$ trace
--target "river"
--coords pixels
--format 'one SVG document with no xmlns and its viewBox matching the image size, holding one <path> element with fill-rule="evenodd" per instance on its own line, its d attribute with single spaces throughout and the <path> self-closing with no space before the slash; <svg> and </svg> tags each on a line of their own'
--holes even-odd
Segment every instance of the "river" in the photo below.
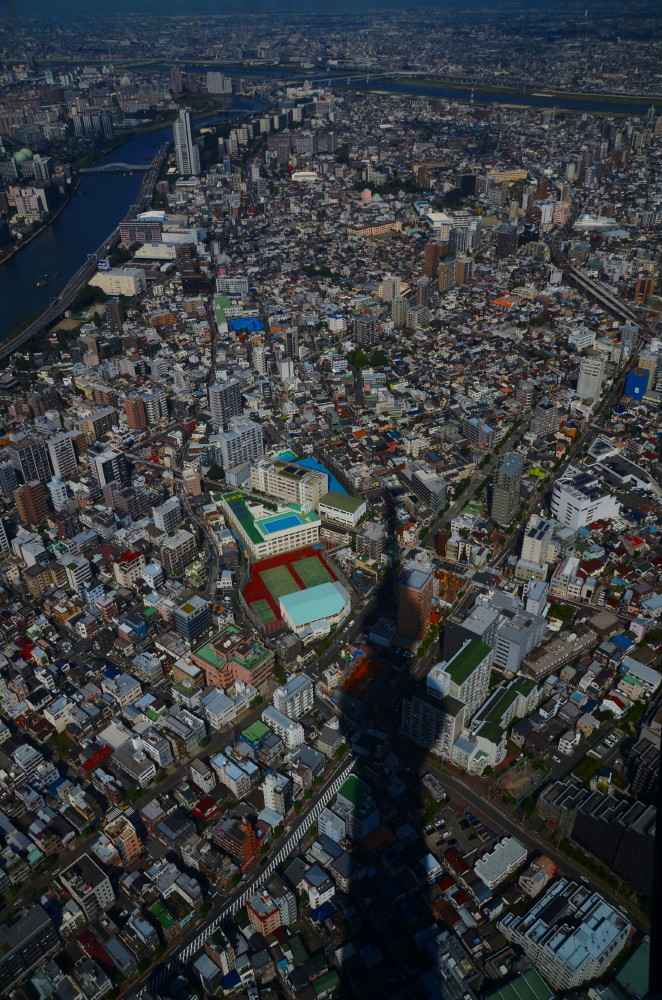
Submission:
<svg viewBox="0 0 662 1000">
<path fill-rule="evenodd" d="M 627 97 L 621 102 L 605 100 L 568 96 L 550 96 L 536 92 L 500 93 L 484 90 L 477 86 L 472 89 L 475 103 L 495 103 L 525 107 L 551 108 L 576 112 L 645 115 L 649 109 L 652 99 L 647 104 L 645 97 Z M 191 64 L 178 67 L 185 72 L 204 72 L 211 69 L 216 69 L 234 77 L 261 77 L 266 79 L 299 80 L 304 83 L 308 80 L 315 81 L 317 85 L 327 85 L 341 89 L 362 89 L 365 76 L 353 70 L 346 75 L 324 76 L 318 72 L 306 75 L 295 67 L 200 65 Z M 435 84 L 412 80 L 374 79 L 368 83 L 368 90 L 398 95 L 409 95 L 463 102 L 469 102 L 472 91 L 471 86 L 462 84 Z M 144 68 L 162 72 L 170 71 L 171 66 L 145 64 Z"/>
<path fill-rule="evenodd" d="M 83 175 L 78 191 L 64 208 L 56 220 L 27 245 L 0 267 L 0 340 L 4 339 L 62 288 L 84 261 L 87 254 L 94 251 L 125 215 L 139 190 L 142 172 L 132 174 Z M 495 94 L 475 88 L 474 101 L 589 112 L 645 114 L 648 109 L 644 104 L 601 103 L 571 98 L 556 98 L 535 94 Z M 161 129 L 137 135 L 99 161 L 141 163 L 154 156 L 162 143 L 172 137 L 172 125 L 166 125 Z M 376 90 L 394 94 L 411 94 L 422 97 L 468 101 L 471 88 L 438 86 L 422 83 L 385 80 L 371 84 Z M 230 109 L 258 110 L 262 105 L 250 99 L 234 97 Z M 282 76 L 277 70 L 243 67 L 241 76 L 259 75 Z M 197 120 L 195 127 L 224 120 L 221 113 Z M 346 77 L 331 81 L 338 88 L 346 87 Z M 49 281 L 42 288 L 36 287 L 44 272 Z"/>
<path fill-rule="evenodd" d="M 113 230 L 125 215 L 138 193 L 143 175 L 140 170 L 130 174 L 95 174 L 83 175 L 78 189 L 56 219 L 27 245 L 0 266 L 0 340 L 5 339 L 40 307 L 54 297 L 85 260 L 87 254 L 93 252 Z M 101 159 L 97 163 L 115 162 L 146 163 L 146 157 L 153 158 L 164 141 L 172 139 L 172 124 L 160 129 L 136 135 Z M 234 98 L 230 107 L 233 111 L 244 108 L 248 111 L 257 110 L 262 106 L 255 101 Z M 196 128 L 209 123 L 223 121 L 225 117 L 223 112 L 195 121 Z M 48 275 L 47 284 L 40 288 L 36 284 L 42 280 L 42 274 Z"/>
</svg>

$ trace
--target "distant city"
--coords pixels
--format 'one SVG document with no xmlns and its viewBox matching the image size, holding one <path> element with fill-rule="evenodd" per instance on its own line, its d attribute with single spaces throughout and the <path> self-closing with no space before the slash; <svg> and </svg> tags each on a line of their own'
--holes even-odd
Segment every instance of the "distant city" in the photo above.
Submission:
<svg viewBox="0 0 662 1000">
<path fill-rule="evenodd" d="M 15 1000 L 326 1000 L 332 998 L 407 1000 L 624 1000 L 662 995 L 656 826 L 662 732 L 662 121 L 660 12 L 651 4 L 548 7 L 317 8 L 146 10 L 85 9 L 73 17 L 65 2 L 0 19 L 0 996 Z"/>
</svg>

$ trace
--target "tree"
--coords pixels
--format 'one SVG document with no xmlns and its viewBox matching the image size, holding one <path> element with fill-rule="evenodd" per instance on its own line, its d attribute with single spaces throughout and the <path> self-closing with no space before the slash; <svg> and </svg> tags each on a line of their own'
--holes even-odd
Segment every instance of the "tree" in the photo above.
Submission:
<svg viewBox="0 0 662 1000">
<path fill-rule="evenodd" d="M 217 481 L 222 478 L 223 473 L 223 469 L 215 463 L 208 468 L 207 474 L 207 478 Z"/>
<path fill-rule="evenodd" d="M 236 886 L 240 884 L 242 880 L 242 876 L 240 872 L 235 872 L 237 873 L 234 873 L 231 879 L 232 884 Z"/>
<path fill-rule="evenodd" d="M 336 157 L 336 162 L 342 164 L 349 166 L 351 162 L 349 154 L 347 145 L 343 144 L 337 152 Z"/>
</svg>

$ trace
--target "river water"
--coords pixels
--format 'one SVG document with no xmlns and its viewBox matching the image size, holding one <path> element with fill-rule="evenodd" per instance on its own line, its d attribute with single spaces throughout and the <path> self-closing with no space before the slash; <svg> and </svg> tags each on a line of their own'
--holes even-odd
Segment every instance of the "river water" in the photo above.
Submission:
<svg viewBox="0 0 662 1000">
<path fill-rule="evenodd" d="M 87 254 L 94 252 L 127 213 L 139 190 L 143 175 L 140 170 L 130 174 L 97 174 L 83 175 L 77 191 L 54 222 L 0 267 L 0 341 L 8 336 L 40 307 L 52 299 L 86 259 Z M 137 135 L 97 162 L 101 164 L 109 162 L 145 163 L 155 155 L 163 142 L 172 139 L 172 124 L 159 129 Z M 230 106 L 234 110 L 257 110 L 261 105 L 251 100 L 236 97 Z M 196 127 L 224 120 L 224 113 L 195 121 Z M 47 284 L 40 288 L 36 284 L 47 274 Z"/>
</svg>

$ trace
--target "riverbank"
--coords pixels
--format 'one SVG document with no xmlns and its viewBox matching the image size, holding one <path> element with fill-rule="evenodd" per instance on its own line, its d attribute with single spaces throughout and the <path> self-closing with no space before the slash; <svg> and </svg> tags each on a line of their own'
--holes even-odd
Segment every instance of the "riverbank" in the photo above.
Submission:
<svg viewBox="0 0 662 1000">
<path fill-rule="evenodd" d="M 405 76 L 394 78 L 393 82 L 401 85 L 414 84 L 428 87 L 449 89 L 461 92 L 476 90 L 485 93 L 501 94 L 525 98 L 530 97 L 539 97 L 549 99 L 562 100 L 585 101 L 590 103 L 643 104 L 662 106 L 662 96 L 631 95 L 620 93 L 611 94 L 590 92 L 575 92 L 549 88 L 530 89 L 525 91 L 520 88 L 474 83 L 466 83 L 450 80 L 446 81 L 435 78 L 411 77 Z"/>
<path fill-rule="evenodd" d="M 20 251 L 27 246 L 46 229 L 55 222 L 60 214 L 74 196 L 81 182 L 82 178 L 78 175 L 75 179 L 69 189 L 55 208 L 41 224 L 26 238 L 22 240 L 7 253 L 3 256 L 0 256 L 0 267 L 11 259 Z"/>
</svg>

